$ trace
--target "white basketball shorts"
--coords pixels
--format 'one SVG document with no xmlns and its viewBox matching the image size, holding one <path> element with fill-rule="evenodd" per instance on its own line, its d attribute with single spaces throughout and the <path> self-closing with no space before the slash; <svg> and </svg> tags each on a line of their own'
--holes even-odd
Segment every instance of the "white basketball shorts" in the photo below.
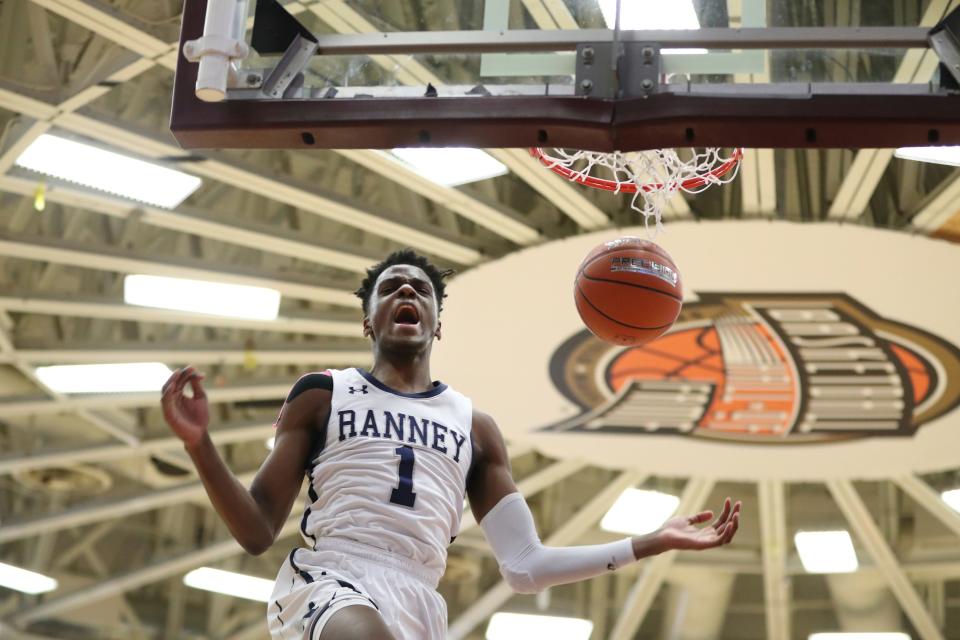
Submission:
<svg viewBox="0 0 960 640">
<path fill-rule="evenodd" d="M 323 627 L 334 613 L 347 606 L 367 606 L 377 610 L 397 640 L 445 640 L 447 629 L 446 603 L 436 590 L 440 575 L 409 560 L 360 543 L 338 538 L 320 538 L 315 549 L 297 548 L 291 552 L 279 571 L 267 610 L 268 627 L 272 640 L 317 640 Z"/>
</svg>

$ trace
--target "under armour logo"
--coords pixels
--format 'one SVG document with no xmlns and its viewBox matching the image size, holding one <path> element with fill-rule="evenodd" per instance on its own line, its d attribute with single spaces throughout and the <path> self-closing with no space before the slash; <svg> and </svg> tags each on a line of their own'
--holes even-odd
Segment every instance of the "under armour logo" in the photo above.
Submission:
<svg viewBox="0 0 960 640">
<path fill-rule="evenodd" d="M 349 387 L 349 394 L 354 395 L 352 394 L 358 393 L 367 394 L 368 390 L 367 385 L 363 384 L 359 389 L 352 386 Z"/>
</svg>

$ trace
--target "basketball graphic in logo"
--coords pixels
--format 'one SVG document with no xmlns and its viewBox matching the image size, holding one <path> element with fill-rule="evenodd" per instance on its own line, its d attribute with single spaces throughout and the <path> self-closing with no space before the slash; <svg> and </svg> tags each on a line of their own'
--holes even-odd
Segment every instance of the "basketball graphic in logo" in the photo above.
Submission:
<svg viewBox="0 0 960 640">
<path fill-rule="evenodd" d="M 584 331 L 574 336 L 555 353 L 550 371 L 555 385 L 585 411 L 580 416 L 546 427 L 551 431 L 585 431 L 597 433 L 673 433 L 707 438 L 758 442 L 823 441 L 871 436 L 911 436 L 924 423 L 945 413 L 960 403 L 960 386 L 945 384 L 960 379 L 960 355 L 952 345 L 920 329 L 881 318 L 849 296 L 842 294 L 700 294 L 700 302 L 685 306 L 673 330 L 654 343 L 626 349 L 605 345 Z"/>
</svg>

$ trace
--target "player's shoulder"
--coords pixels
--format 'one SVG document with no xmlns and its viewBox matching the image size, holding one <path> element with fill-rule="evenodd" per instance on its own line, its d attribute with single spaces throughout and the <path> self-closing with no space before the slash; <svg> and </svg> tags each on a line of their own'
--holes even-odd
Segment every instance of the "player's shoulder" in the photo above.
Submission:
<svg viewBox="0 0 960 640">
<path fill-rule="evenodd" d="M 473 406 L 472 411 L 472 426 L 471 430 L 475 437 L 486 438 L 500 438 L 499 428 L 494 418 L 489 414 Z"/>
<path fill-rule="evenodd" d="M 488 413 L 474 406 L 472 409 L 472 417 L 474 423 L 481 422 L 488 425 L 496 425 L 494 418 Z"/>
<path fill-rule="evenodd" d="M 333 370 L 328 370 L 317 372 L 309 372 L 302 375 L 294 384 L 287 396 L 286 402 L 291 402 L 304 393 L 313 390 L 323 390 L 331 393 L 333 389 Z"/>
</svg>

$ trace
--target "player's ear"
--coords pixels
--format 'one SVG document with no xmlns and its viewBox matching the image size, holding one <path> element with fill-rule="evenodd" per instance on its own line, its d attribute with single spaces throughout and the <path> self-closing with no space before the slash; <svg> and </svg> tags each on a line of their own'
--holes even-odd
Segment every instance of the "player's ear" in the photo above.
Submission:
<svg viewBox="0 0 960 640">
<path fill-rule="evenodd" d="M 363 337 L 373 338 L 373 332 L 369 318 L 365 316 L 363 319 L 362 323 Z"/>
<path fill-rule="evenodd" d="M 439 340 L 441 339 L 441 324 L 438 319 L 437 327 L 434 334 L 436 339 Z"/>
</svg>

